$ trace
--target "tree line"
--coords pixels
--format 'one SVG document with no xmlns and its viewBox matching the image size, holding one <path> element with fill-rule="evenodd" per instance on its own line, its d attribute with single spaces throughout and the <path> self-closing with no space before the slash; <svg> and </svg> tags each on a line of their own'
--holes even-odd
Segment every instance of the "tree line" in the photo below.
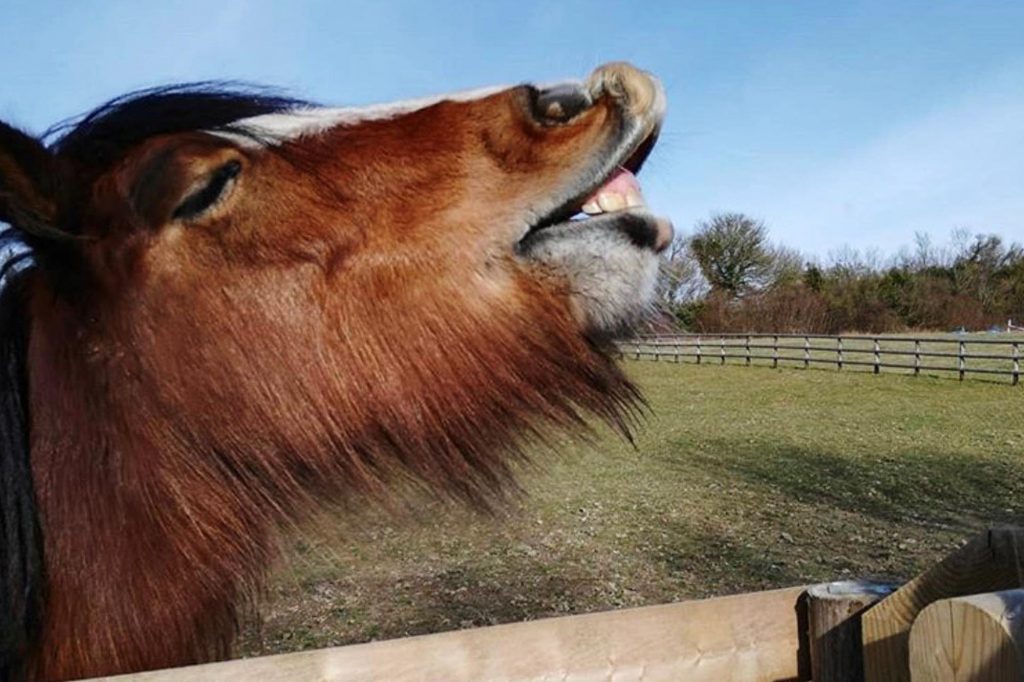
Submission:
<svg viewBox="0 0 1024 682">
<path fill-rule="evenodd" d="M 1007 320 L 1024 321 L 1024 247 L 994 234 L 975 234 L 965 229 L 955 229 L 948 244 L 936 244 L 925 234 L 917 234 L 913 243 L 889 258 L 844 247 L 824 260 L 807 259 L 798 251 L 772 241 L 765 223 L 740 213 L 720 213 L 698 223 L 692 235 L 677 237 L 670 248 L 660 279 L 659 302 L 663 313 L 657 325 L 703 332 L 796 332 L 819 333 L 864 332 L 879 333 L 912 330 L 982 330 L 1006 325 Z"/>
</svg>

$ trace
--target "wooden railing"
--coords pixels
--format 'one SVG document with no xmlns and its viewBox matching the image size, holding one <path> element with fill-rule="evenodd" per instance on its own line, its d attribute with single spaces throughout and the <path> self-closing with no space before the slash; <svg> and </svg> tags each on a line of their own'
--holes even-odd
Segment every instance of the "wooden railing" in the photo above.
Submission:
<svg viewBox="0 0 1024 682">
<path fill-rule="evenodd" d="M 969 374 L 1007 377 L 1014 386 L 1020 383 L 1023 336 L 1008 335 L 1004 338 L 940 337 L 876 335 L 756 334 L 725 333 L 721 334 L 693 334 L 649 335 L 619 342 L 618 349 L 622 358 L 662 360 L 725 364 L 740 361 L 745 365 L 761 364 L 779 367 L 781 363 L 793 366 L 831 365 L 838 369 L 853 368 L 879 373 L 883 370 L 896 370 L 917 375 L 923 373 L 955 373 L 961 381 Z"/>
<path fill-rule="evenodd" d="M 871 682 L 981 682 L 1024 679 L 1024 554 L 1024 529 L 992 528 L 963 543 L 944 558 L 900 587 L 846 581 L 511 624 L 107 678 L 103 682 L 234 682 L 245 680 L 352 682 L 383 680 L 390 682 L 534 682 L 538 680 L 582 680 L 742 682 L 865 680 Z"/>
</svg>

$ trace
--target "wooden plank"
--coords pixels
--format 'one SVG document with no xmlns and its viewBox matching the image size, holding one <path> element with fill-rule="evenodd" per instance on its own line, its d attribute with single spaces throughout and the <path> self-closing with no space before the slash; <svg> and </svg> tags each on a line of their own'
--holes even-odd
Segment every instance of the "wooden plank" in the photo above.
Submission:
<svg viewBox="0 0 1024 682">
<path fill-rule="evenodd" d="M 1024 678 L 1024 589 L 940 600 L 924 609 L 913 625 L 909 639 L 911 682 L 1021 682 Z"/>
<path fill-rule="evenodd" d="M 508 682 L 557 680 L 567 682 L 627 681 L 750 682 L 797 682 L 809 679 L 806 647 L 801 647 L 803 624 L 798 611 L 804 586 L 728 597 L 474 629 L 300 653 L 249 659 L 109 678 L 121 682 L 231 682 L 258 680 L 270 682 L 351 682 L 377 680 L 392 682 Z"/>
<path fill-rule="evenodd" d="M 939 600 L 979 593 L 1021 588 L 1024 577 L 1024 531 L 1016 528 L 1002 528 L 991 530 L 974 538 L 962 547 L 867 611 L 862 618 L 865 678 L 869 682 L 910 682 L 908 645 L 911 626 L 923 609 Z"/>
</svg>

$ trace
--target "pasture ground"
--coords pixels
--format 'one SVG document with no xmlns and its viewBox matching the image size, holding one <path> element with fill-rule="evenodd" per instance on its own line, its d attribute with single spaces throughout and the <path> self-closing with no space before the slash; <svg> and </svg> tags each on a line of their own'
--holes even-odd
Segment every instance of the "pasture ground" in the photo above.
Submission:
<svg viewBox="0 0 1024 682">
<path fill-rule="evenodd" d="M 1024 389 L 985 382 L 802 369 L 626 362 L 626 369 L 643 388 L 652 410 L 632 446 L 600 426 L 591 443 L 569 441 L 537 455 L 538 468 L 522 476 L 528 495 L 494 519 L 443 503 L 413 497 L 408 511 L 397 515 L 370 508 L 325 524 L 331 530 L 307 533 L 290 545 L 289 560 L 274 571 L 266 597 L 245 621 L 238 655 L 270 654 L 544 617 L 643 605 L 851 577 L 904 579 L 922 570 L 980 528 L 997 523 L 1024 523 Z"/>
</svg>

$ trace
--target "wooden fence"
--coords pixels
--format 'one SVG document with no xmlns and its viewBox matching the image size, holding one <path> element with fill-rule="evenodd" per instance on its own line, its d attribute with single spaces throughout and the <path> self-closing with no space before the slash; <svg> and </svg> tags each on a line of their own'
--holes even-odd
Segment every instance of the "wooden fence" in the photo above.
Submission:
<svg viewBox="0 0 1024 682">
<path fill-rule="evenodd" d="M 971 374 L 1005 377 L 1014 385 L 1020 384 L 1021 348 L 1024 344 L 1024 336 L 1008 336 L 1004 338 L 880 336 L 855 335 L 772 334 L 723 333 L 719 334 L 695 334 L 647 335 L 620 342 L 618 346 L 621 357 L 638 360 L 643 359 L 725 364 L 738 361 L 748 366 L 758 364 L 778 367 L 783 364 L 794 366 L 830 365 L 840 370 L 848 368 L 872 371 L 877 374 L 884 370 L 896 370 L 917 375 L 923 373 L 955 373 L 960 380 Z"/>
<path fill-rule="evenodd" d="M 237 682 L 255 680 L 278 682 L 367 682 L 539 682 L 547 680 L 646 682 L 853 682 L 1021 682 L 1024 671 L 1024 529 L 996 528 L 981 533 L 900 587 L 848 581 L 534 621 L 107 678 L 106 682 Z"/>
</svg>

